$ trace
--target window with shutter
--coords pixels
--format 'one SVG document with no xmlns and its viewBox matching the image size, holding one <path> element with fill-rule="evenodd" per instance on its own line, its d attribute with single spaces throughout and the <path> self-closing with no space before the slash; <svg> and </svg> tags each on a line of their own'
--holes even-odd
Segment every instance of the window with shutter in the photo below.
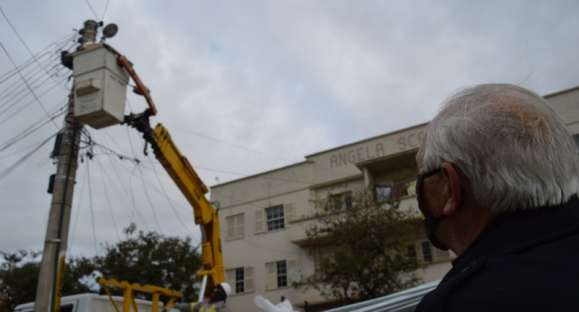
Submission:
<svg viewBox="0 0 579 312">
<path fill-rule="evenodd" d="M 233 216 L 227 216 L 226 219 L 226 239 L 229 240 L 233 239 L 235 234 L 234 233 L 234 220 Z"/>
<path fill-rule="evenodd" d="M 353 204 L 352 199 L 352 194 L 351 190 L 346 192 L 339 193 L 337 194 L 333 194 L 329 197 L 334 209 L 338 210 L 347 209 L 351 209 Z"/>
<path fill-rule="evenodd" d="M 261 209 L 260 209 L 255 212 L 255 233 L 260 233 L 264 232 L 264 211 Z"/>
<path fill-rule="evenodd" d="M 234 269 L 229 269 L 225 271 L 226 275 L 226 280 L 229 285 L 235 285 L 235 274 L 236 270 Z M 233 288 L 235 294 L 235 287 L 234 289 Z"/>
<path fill-rule="evenodd" d="M 267 290 L 271 290 L 277 288 L 277 276 L 276 263 L 274 262 L 268 262 L 270 263 L 266 263 L 266 288 Z"/>
<path fill-rule="evenodd" d="M 294 283 L 296 283 L 300 281 L 300 269 L 297 260 L 295 260 L 291 259 L 287 261 L 287 276 L 288 284 L 290 287 Z"/>
<path fill-rule="evenodd" d="M 245 293 L 249 292 L 254 291 L 254 271 L 253 267 L 237 267 L 239 268 L 227 269 L 226 272 L 226 280 L 232 287 L 233 293 L 237 294 L 241 293 Z"/>
<path fill-rule="evenodd" d="M 236 217 L 235 224 L 236 231 L 235 232 L 235 237 L 238 239 L 243 239 L 244 237 L 244 224 L 245 226 L 244 214 L 240 214 Z"/>
<path fill-rule="evenodd" d="M 253 267 L 245 267 L 245 291 L 248 292 L 254 291 L 254 271 Z"/>
<path fill-rule="evenodd" d="M 226 232 L 225 239 L 229 240 L 238 239 L 243 239 L 244 235 L 244 224 L 245 222 L 243 213 L 239 214 L 226 217 Z"/>
<path fill-rule="evenodd" d="M 288 223 L 296 220 L 296 210 L 295 205 L 294 203 L 284 204 L 284 209 L 286 224 L 287 225 Z"/>
</svg>

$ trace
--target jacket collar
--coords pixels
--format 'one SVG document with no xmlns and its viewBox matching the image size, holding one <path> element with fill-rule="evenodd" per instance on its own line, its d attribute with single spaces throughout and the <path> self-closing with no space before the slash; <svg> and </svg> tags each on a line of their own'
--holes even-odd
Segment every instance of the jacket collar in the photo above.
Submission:
<svg viewBox="0 0 579 312">
<path fill-rule="evenodd" d="M 559 236 L 579 229 L 579 199 L 574 196 L 563 204 L 555 206 L 549 206 L 519 211 L 497 217 L 461 255 L 453 261 L 453 267 L 461 267 L 481 258 L 485 258 L 489 256 L 510 253 L 534 246 L 543 242 L 549 241 Z"/>
</svg>

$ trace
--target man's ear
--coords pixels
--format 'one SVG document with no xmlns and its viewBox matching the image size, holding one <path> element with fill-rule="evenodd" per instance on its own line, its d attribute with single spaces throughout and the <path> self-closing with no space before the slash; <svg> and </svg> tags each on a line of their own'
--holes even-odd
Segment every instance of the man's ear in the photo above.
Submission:
<svg viewBox="0 0 579 312">
<path fill-rule="evenodd" d="M 459 209 L 462 202 L 462 190 L 461 179 L 458 170 L 452 164 L 447 162 L 443 162 L 441 166 L 442 171 L 447 181 L 448 194 L 448 198 L 443 208 L 442 215 L 448 216 L 453 214 Z"/>
</svg>

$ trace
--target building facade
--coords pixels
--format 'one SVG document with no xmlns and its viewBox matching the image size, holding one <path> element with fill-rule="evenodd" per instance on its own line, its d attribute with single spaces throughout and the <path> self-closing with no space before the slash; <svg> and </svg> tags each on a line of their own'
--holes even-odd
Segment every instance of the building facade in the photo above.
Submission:
<svg viewBox="0 0 579 312">
<path fill-rule="evenodd" d="M 415 126 L 306 156 L 305 161 L 211 187 L 211 199 L 219 207 L 222 235 L 222 244 L 227 278 L 235 292 L 229 299 L 230 305 L 241 311 L 257 311 L 253 301 L 255 295 L 260 294 L 275 303 L 283 296 L 289 299 L 300 310 L 317 310 L 329 301 L 310 287 L 291 287 L 295 283 L 315 272 L 316 258 L 306 234 L 306 228 L 314 221 L 315 201 L 330 197 L 338 197 L 346 204 L 351 193 L 364 189 L 369 189 L 384 197 L 393 196 L 400 200 L 400 208 L 417 211 L 414 189 L 416 170 L 415 157 L 419 143 L 425 134 L 427 123 Z M 415 243 L 413 253 L 424 266 L 415 273 L 425 282 L 439 279 L 450 269 L 453 256 L 447 252 L 436 249 L 425 238 Z M 544 96 L 566 124 L 574 136 L 579 133 L 579 87 Z"/>
</svg>

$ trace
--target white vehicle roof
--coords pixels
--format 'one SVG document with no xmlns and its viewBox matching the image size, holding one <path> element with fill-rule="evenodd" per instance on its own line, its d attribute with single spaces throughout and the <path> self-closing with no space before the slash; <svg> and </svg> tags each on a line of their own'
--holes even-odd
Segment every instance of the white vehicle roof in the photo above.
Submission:
<svg viewBox="0 0 579 312">
<path fill-rule="evenodd" d="M 61 312 L 115 312 L 115 310 L 107 296 L 93 293 L 82 293 L 84 294 L 79 294 L 61 297 Z M 17 306 L 14 311 L 17 312 L 34 312 L 34 302 L 22 304 Z M 140 311 L 151 311 L 151 301 L 136 299 L 136 302 Z M 113 296 L 113 300 L 115 301 L 118 308 L 122 310 L 123 297 Z"/>
</svg>

